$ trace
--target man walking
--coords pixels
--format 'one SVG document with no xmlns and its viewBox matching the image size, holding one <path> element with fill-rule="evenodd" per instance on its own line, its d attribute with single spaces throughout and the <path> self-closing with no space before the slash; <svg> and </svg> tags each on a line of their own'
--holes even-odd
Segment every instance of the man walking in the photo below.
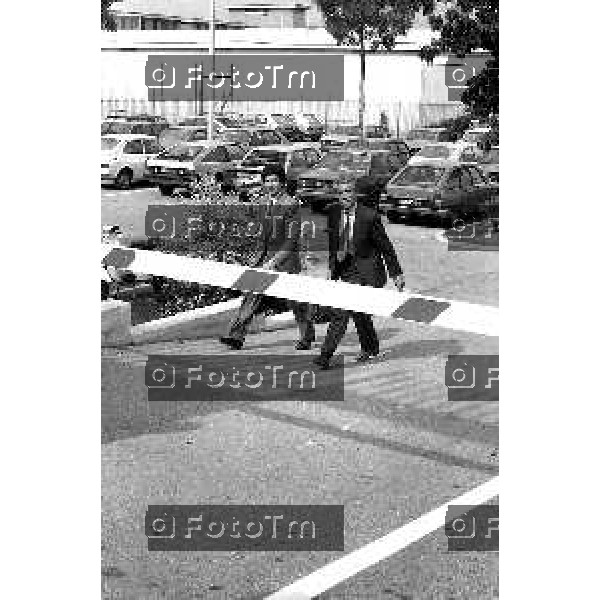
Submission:
<svg viewBox="0 0 600 600">
<path fill-rule="evenodd" d="M 264 269 L 298 274 L 302 271 L 301 253 L 301 219 L 299 202 L 287 195 L 283 187 L 283 173 L 277 167 L 267 167 L 263 173 L 263 181 L 266 197 L 263 196 L 263 201 L 268 203 L 268 213 L 265 224 L 265 235 L 261 239 L 261 245 L 253 265 Z M 254 316 L 264 312 L 278 300 L 263 295 L 249 292 L 245 296 L 237 315 L 230 323 L 227 335 L 220 338 L 221 342 L 238 351 L 243 346 L 246 334 Z M 310 304 L 293 302 L 292 307 L 299 330 L 300 336 L 295 348 L 299 350 L 309 350 L 315 338 L 315 328 L 311 318 L 312 308 Z M 298 226 L 289 226 L 295 221 Z M 281 216 L 281 222 L 277 221 Z"/>
<path fill-rule="evenodd" d="M 328 219 L 329 239 L 329 266 L 332 280 L 339 279 L 344 282 L 380 288 L 386 285 L 386 269 L 400 292 L 405 286 L 404 276 L 393 246 L 375 209 L 357 203 L 353 184 L 350 180 L 339 183 L 340 204 L 333 205 L 330 210 Z M 341 310 L 334 310 L 320 354 L 313 362 L 325 370 L 329 367 L 331 358 L 345 333 L 350 317 L 354 320 L 361 347 L 357 362 L 365 362 L 379 354 L 379 342 L 370 314 Z"/>
</svg>

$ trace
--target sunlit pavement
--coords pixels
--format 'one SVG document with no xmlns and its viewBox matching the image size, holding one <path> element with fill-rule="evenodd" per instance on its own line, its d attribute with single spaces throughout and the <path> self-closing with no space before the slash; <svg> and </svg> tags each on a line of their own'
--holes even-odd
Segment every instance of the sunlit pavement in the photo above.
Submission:
<svg viewBox="0 0 600 600">
<path fill-rule="evenodd" d="M 339 557 L 342 552 L 232 553 L 148 553 L 143 519 L 148 504 L 345 504 L 345 553 L 359 548 L 497 475 L 498 404 L 477 402 L 449 403 L 444 384 L 444 364 L 448 354 L 498 354 L 498 339 L 389 320 L 374 319 L 386 357 L 381 362 L 358 366 L 351 361 L 358 351 L 358 340 L 352 324 L 339 350 L 345 357 L 344 402 L 328 402 L 317 394 L 300 401 L 148 405 L 143 373 L 147 354 L 223 354 L 224 348 L 215 340 L 191 340 L 134 347 L 120 358 L 104 356 L 102 367 L 103 457 L 103 598 L 259 599 Z M 452 600 L 495 598 L 498 592 L 497 553 L 448 553 L 442 528 L 324 594 L 322 598 L 359 599 L 384 598 Z M 439 230 L 401 225 L 386 225 L 397 246 L 410 289 L 436 296 L 497 306 L 498 265 L 496 252 L 450 253 L 436 235 Z M 136 190 L 102 198 L 102 223 L 142 222 L 146 205 L 162 201 L 157 190 Z M 292 328 L 249 336 L 244 350 L 236 354 L 242 362 L 244 354 L 296 355 L 309 366 L 318 349 L 303 354 L 292 349 L 297 332 Z M 323 340 L 326 325 L 317 326 L 318 340 Z"/>
</svg>

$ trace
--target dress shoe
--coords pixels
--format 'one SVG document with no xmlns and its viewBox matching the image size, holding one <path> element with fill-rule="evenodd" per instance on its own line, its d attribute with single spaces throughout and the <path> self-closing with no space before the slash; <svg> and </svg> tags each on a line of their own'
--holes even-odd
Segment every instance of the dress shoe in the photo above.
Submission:
<svg viewBox="0 0 600 600">
<path fill-rule="evenodd" d="M 368 362 L 373 359 L 378 357 L 379 353 L 375 354 L 371 354 L 371 353 L 365 351 L 361 351 L 359 355 L 356 357 L 355 362 L 360 363 L 364 363 Z"/>
<path fill-rule="evenodd" d="M 221 337 L 219 341 L 223 344 L 229 346 L 231 349 L 236 350 L 240 350 L 243 346 L 243 342 L 240 340 L 235 338 L 224 336 L 222 337 Z"/>
<path fill-rule="evenodd" d="M 319 355 L 311 362 L 322 370 L 326 370 L 330 368 L 330 358 L 327 357 L 322 355 Z"/>
<path fill-rule="evenodd" d="M 306 340 L 299 340 L 295 345 L 295 349 L 298 350 L 310 350 L 312 345 L 312 341 Z"/>
</svg>

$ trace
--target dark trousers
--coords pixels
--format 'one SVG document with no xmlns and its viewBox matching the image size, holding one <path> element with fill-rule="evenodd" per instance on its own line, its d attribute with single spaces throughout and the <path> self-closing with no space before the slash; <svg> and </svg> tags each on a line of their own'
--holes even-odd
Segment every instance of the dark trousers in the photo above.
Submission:
<svg viewBox="0 0 600 600">
<path fill-rule="evenodd" d="M 379 352 L 379 340 L 372 321 L 371 315 L 363 313 L 342 310 L 338 310 L 333 313 L 321 351 L 321 355 L 330 358 L 335 352 L 346 331 L 350 318 L 352 317 L 358 334 L 361 350 L 372 355 L 377 355 Z"/>
<path fill-rule="evenodd" d="M 238 313 L 230 323 L 229 328 L 228 337 L 244 342 L 247 331 L 255 315 L 261 314 L 265 309 L 268 302 L 268 298 L 261 294 L 247 293 L 244 297 L 243 301 Z M 291 307 L 298 326 L 301 341 L 311 342 L 315 340 L 315 330 L 312 318 L 313 311 L 311 304 L 293 302 Z"/>
<path fill-rule="evenodd" d="M 335 352 L 346 331 L 350 318 L 353 319 L 359 339 L 361 350 L 372 355 L 377 355 L 379 352 L 379 340 L 372 321 L 371 315 L 364 313 L 342 310 L 340 309 L 333 312 L 324 342 L 321 349 L 321 355 L 325 357 L 330 358 Z M 338 272 L 341 280 L 351 283 L 360 283 L 360 277 L 356 265 L 350 257 L 338 265 Z"/>
</svg>

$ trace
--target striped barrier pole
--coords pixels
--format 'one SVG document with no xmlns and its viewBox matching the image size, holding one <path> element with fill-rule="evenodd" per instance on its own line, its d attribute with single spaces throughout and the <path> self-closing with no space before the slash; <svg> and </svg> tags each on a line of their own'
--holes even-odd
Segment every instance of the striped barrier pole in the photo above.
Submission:
<svg viewBox="0 0 600 600">
<path fill-rule="evenodd" d="M 151 251 L 112 246 L 107 244 L 102 247 L 103 265 L 125 270 L 138 274 L 161 276 L 176 280 L 264 294 L 277 298 L 366 313 L 370 315 L 423 323 L 438 327 L 491 336 L 499 336 L 499 311 L 497 307 L 485 306 L 452 300 L 440 299 L 410 292 L 393 290 L 320 279 L 304 275 L 283 273 L 190 257 Z"/>
</svg>

